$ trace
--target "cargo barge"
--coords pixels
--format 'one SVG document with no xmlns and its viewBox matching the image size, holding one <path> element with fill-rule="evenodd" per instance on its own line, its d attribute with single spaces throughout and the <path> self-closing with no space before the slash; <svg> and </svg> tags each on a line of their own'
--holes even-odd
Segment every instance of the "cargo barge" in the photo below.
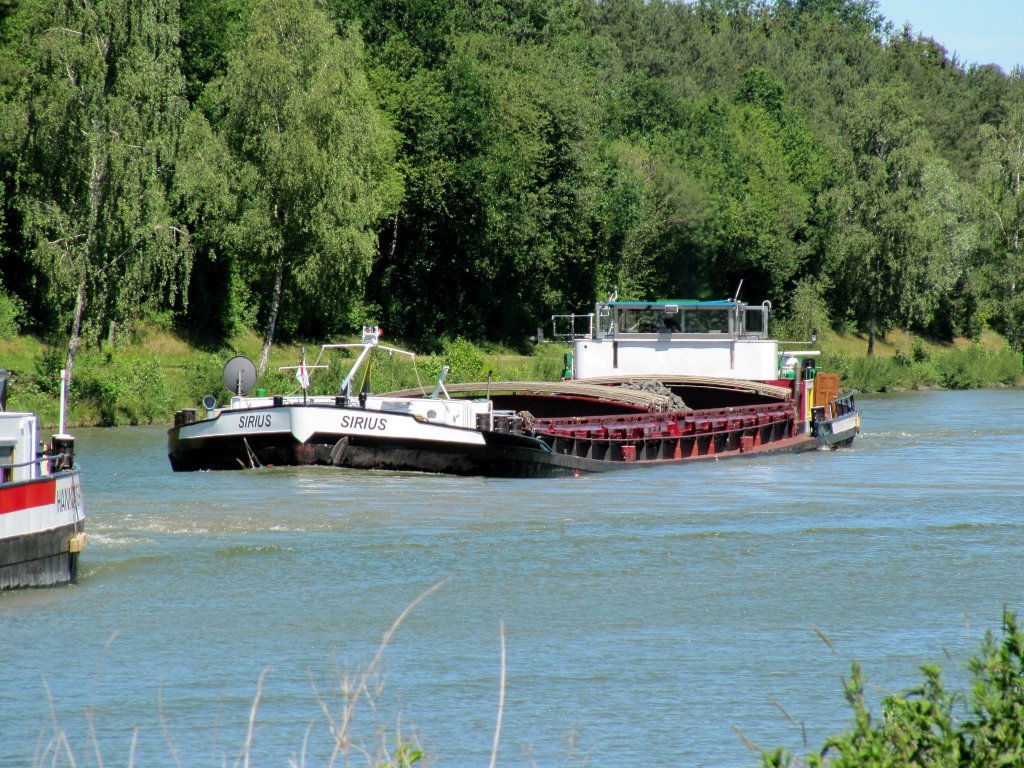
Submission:
<svg viewBox="0 0 1024 768">
<path fill-rule="evenodd" d="M 361 469 L 386 469 L 504 477 L 550 476 L 849 446 L 861 429 L 853 392 L 840 393 L 838 377 L 817 370 L 818 353 L 808 343 L 783 345 L 768 336 L 769 303 L 750 306 L 738 300 L 712 301 L 604 302 L 591 314 L 553 317 L 554 334 L 573 343 L 563 380 L 555 382 L 494 381 L 446 385 L 444 372 L 432 386 L 371 395 L 367 368 L 375 350 L 411 354 L 379 343 L 379 329 L 365 328 L 361 345 L 324 345 L 324 351 L 343 346 L 361 346 L 362 352 L 335 395 L 308 395 L 308 375 L 325 366 L 294 365 L 302 391 L 283 395 L 250 394 L 255 383 L 255 368 L 249 360 L 225 369 L 225 383 L 234 396 L 222 407 L 207 398 L 202 419 L 198 409 L 179 410 L 168 436 L 168 456 L 174 471 L 316 464 Z M 356 373 L 365 365 L 361 387 L 354 386 Z M 560 321 L 569 323 L 566 331 L 556 330 Z"/>
</svg>

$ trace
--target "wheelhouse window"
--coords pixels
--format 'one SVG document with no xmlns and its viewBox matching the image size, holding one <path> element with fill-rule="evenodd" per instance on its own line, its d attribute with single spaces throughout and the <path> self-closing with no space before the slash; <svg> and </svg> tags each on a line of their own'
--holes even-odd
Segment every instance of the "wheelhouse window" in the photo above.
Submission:
<svg viewBox="0 0 1024 768">
<path fill-rule="evenodd" d="M 628 308 L 620 311 L 620 331 L 627 333 L 657 333 L 660 329 L 665 327 L 664 321 L 665 313 L 661 308 Z"/>
<path fill-rule="evenodd" d="M 745 333 L 763 338 L 767 338 L 767 324 L 768 314 L 765 308 L 760 307 L 747 308 L 745 312 Z"/>
<path fill-rule="evenodd" d="M 716 333 L 728 333 L 730 329 L 729 322 L 729 309 L 716 309 L 695 308 L 685 310 L 683 314 L 684 318 L 683 329 L 685 333 L 697 334 Z"/>
<path fill-rule="evenodd" d="M 756 338 L 767 339 L 769 308 L 768 304 L 751 307 L 741 302 L 719 301 L 715 302 L 645 303 L 628 303 L 598 304 L 594 319 L 594 335 L 598 338 L 625 335 L 690 335 L 699 337 Z"/>
<path fill-rule="evenodd" d="M 608 316 L 598 313 L 598 329 L 600 333 L 629 334 L 728 334 L 732 332 L 731 316 L 734 310 L 728 307 L 714 306 L 710 307 L 669 304 L 625 306 L 614 307 L 614 323 L 610 322 Z"/>
</svg>

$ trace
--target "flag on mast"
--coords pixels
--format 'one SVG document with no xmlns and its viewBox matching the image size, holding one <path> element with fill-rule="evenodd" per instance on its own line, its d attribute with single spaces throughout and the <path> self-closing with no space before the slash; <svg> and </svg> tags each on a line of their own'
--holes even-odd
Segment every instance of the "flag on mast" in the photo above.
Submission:
<svg viewBox="0 0 1024 768">
<path fill-rule="evenodd" d="M 304 390 L 309 388 L 309 374 L 305 364 L 305 359 L 303 358 L 300 364 L 296 369 L 296 377 L 301 386 Z"/>
</svg>

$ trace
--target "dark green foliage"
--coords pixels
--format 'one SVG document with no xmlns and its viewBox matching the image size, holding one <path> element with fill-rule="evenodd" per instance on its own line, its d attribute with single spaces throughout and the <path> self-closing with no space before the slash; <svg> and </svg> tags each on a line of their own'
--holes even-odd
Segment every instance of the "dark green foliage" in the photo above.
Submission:
<svg viewBox="0 0 1024 768">
<path fill-rule="evenodd" d="M 789 297 L 782 322 L 775 325 L 775 334 L 779 339 L 794 340 L 807 340 L 817 335 L 819 348 L 828 349 L 828 331 L 832 326 L 829 310 L 824 298 L 828 284 L 811 279 L 803 279 L 796 284 Z"/>
<path fill-rule="evenodd" d="M 43 348 L 41 352 L 37 357 L 34 364 L 35 386 L 39 391 L 54 396 L 59 395 L 61 378 L 60 373 L 64 364 L 64 358 L 61 350 L 55 347 L 49 346 Z"/>
<path fill-rule="evenodd" d="M 853 721 L 846 733 L 827 739 L 820 752 L 806 757 L 806 766 L 837 768 L 986 768 L 1024 765 L 1024 634 L 1013 613 L 1004 611 L 1000 638 L 988 631 L 978 654 L 967 663 L 974 680 L 969 693 L 947 692 L 938 664 L 923 664 L 921 685 L 905 693 L 883 697 L 881 716 L 875 720 L 865 699 L 866 681 L 857 663 L 853 662 L 850 679 L 845 682 L 845 694 L 853 712 Z M 794 766 L 802 764 L 781 749 L 762 754 L 762 766 Z"/>
<path fill-rule="evenodd" d="M 801 310 L 800 286 L 816 285 L 823 312 L 838 324 L 875 334 L 899 327 L 947 340 L 993 328 L 1024 349 L 1021 240 L 1024 234 L 1022 77 L 990 67 L 964 67 L 936 41 L 887 23 L 873 0 L 601 0 L 206 0 L 75 3 L 65 0 L 24 0 L 0 13 L 0 326 L 94 341 L 153 312 L 175 317 L 178 329 L 212 349 L 243 328 L 288 338 L 318 338 L 349 332 L 371 318 L 395 337 L 434 347 L 443 336 L 519 344 L 554 312 L 582 311 L 617 287 L 622 297 L 723 297 L 743 282 L 743 298 L 770 301 L 783 313 Z"/>
<path fill-rule="evenodd" d="M 443 363 L 451 367 L 447 380 L 454 383 L 483 381 L 486 376 L 483 356 L 472 343 L 460 337 L 453 340 L 445 340 L 443 354 Z"/>
<path fill-rule="evenodd" d="M 213 395 L 218 402 L 226 402 L 230 395 L 223 383 L 223 374 L 225 359 L 220 356 L 210 353 L 201 353 L 193 356 L 186 365 L 184 380 L 184 393 L 189 403 L 200 403 L 205 396 Z"/>
<path fill-rule="evenodd" d="M 783 111 L 785 91 L 783 84 L 767 70 L 762 68 L 753 68 L 744 73 L 736 97 L 738 102 L 749 104 L 760 108 L 776 118 L 781 117 Z"/>
<path fill-rule="evenodd" d="M 999 638 L 989 631 L 982 646 L 982 654 L 972 659 L 968 666 L 975 679 L 971 691 L 972 717 L 962 727 L 971 747 L 967 764 L 973 767 L 1024 765 L 1024 634 L 1014 615 L 1006 612 L 1003 619 L 1003 636 Z"/>
<path fill-rule="evenodd" d="M 10 339 L 18 334 L 25 320 L 25 304 L 19 297 L 6 292 L 0 283 L 0 339 Z"/>
<path fill-rule="evenodd" d="M 186 81 L 189 100 L 194 103 L 199 99 L 206 84 L 226 72 L 228 54 L 238 42 L 250 4 L 250 0 L 182 0 L 181 5 L 181 46 L 183 54 L 183 71 Z"/>
</svg>

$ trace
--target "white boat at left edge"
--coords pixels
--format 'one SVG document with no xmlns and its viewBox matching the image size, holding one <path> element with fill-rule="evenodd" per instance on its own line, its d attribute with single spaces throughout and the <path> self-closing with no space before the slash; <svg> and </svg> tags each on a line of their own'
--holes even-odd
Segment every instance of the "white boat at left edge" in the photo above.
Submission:
<svg viewBox="0 0 1024 768">
<path fill-rule="evenodd" d="M 63 432 L 65 391 L 62 371 L 60 429 L 45 446 L 40 444 L 38 416 L 33 413 L 7 411 L 8 370 L 0 370 L 0 591 L 18 588 L 49 586 L 77 581 L 78 558 L 87 541 L 84 529 L 85 509 L 83 499 L 80 471 L 75 462 L 73 437 Z"/>
</svg>

